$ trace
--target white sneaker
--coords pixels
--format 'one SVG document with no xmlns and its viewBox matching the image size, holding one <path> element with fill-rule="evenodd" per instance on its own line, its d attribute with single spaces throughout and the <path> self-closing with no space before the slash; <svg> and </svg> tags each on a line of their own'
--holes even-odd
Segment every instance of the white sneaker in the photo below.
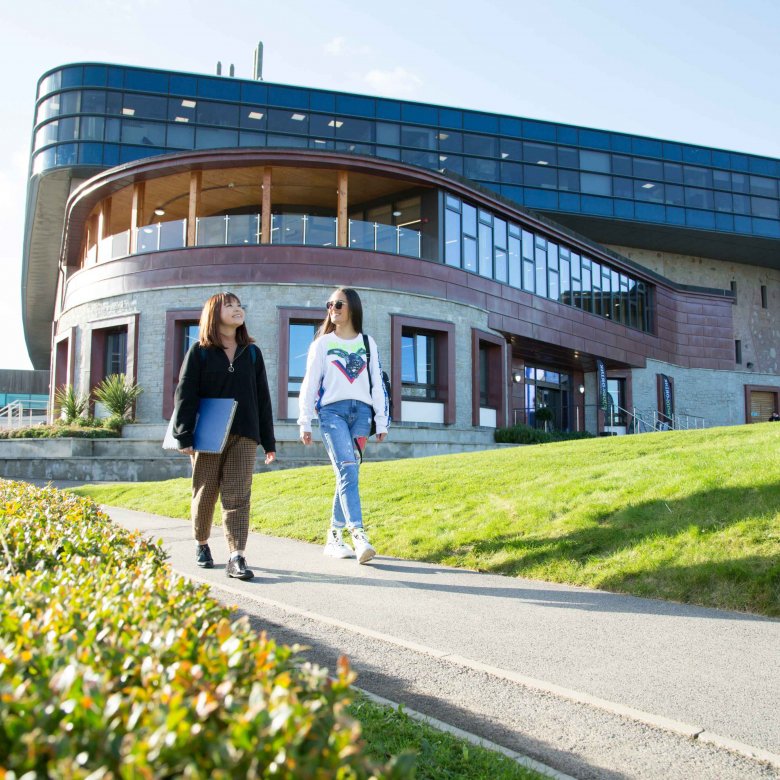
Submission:
<svg viewBox="0 0 780 780">
<path fill-rule="evenodd" d="M 340 559 L 355 558 L 355 551 L 346 544 L 342 538 L 343 529 L 331 527 L 328 532 L 327 537 L 327 541 L 323 551 L 324 555 Z"/>
<path fill-rule="evenodd" d="M 356 528 L 351 531 L 352 538 L 359 563 L 363 564 L 368 562 L 375 557 L 376 551 L 369 541 L 363 528 Z"/>
</svg>

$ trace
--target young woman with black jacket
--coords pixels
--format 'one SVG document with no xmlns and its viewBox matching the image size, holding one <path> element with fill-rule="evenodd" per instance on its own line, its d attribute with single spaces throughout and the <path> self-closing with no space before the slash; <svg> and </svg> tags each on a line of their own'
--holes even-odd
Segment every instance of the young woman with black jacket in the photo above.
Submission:
<svg viewBox="0 0 780 780">
<path fill-rule="evenodd" d="M 193 465 L 191 514 L 194 535 L 197 542 L 196 559 L 199 566 L 212 569 L 214 562 L 208 543 L 217 498 L 221 495 L 223 525 L 230 555 L 226 569 L 227 577 L 250 579 L 255 575 L 246 565 L 245 551 L 248 534 L 252 476 L 258 444 L 264 447 L 266 465 L 276 459 L 271 399 L 262 354 L 247 332 L 244 310 L 237 296 L 226 292 L 213 295 L 204 305 L 199 324 L 199 341 L 190 348 L 183 362 L 175 395 L 173 434 L 182 452 L 190 455 Z M 226 445 L 220 454 L 193 451 L 195 421 L 200 398 L 227 398 L 236 400 L 238 404 Z"/>
</svg>

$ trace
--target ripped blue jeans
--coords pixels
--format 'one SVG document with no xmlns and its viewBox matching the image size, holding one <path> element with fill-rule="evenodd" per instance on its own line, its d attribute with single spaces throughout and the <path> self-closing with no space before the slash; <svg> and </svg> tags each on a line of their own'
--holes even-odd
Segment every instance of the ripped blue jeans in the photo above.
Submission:
<svg viewBox="0 0 780 780">
<path fill-rule="evenodd" d="M 359 466 L 354 440 L 359 437 L 365 437 L 369 435 L 373 412 L 372 407 L 363 402 L 355 400 L 343 400 L 321 407 L 319 411 L 320 431 L 336 476 L 336 488 L 333 503 L 331 525 L 337 528 L 363 528 L 363 521 L 358 482 L 359 478 Z"/>
</svg>

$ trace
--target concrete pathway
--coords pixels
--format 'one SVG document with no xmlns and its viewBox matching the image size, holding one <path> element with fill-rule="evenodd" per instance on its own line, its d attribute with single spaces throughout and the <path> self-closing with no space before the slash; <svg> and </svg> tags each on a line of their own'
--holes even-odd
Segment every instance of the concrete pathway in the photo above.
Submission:
<svg viewBox="0 0 780 780">
<path fill-rule="evenodd" d="M 164 540 L 174 570 L 212 585 L 215 596 L 235 605 L 282 642 L 300 641 L 311 647 L 312 660 L 331 665 L 341 652 L 349 656 L 360 676 L 357 685 L 529 755 L 579 778 L 657 777 L 716 778 L 780 777 L 780 621 L 535 581 L 482 574 L 379 556 L 367 566 L 324 557 L 319 546 L 251 533 L 246 556 L 257 577 L 248 583 L 225 578 L 226 549 L 219 527 L 210 541 L 218 567 L 209 571 L 197 568 L 189 523 L 119 508 L 106 508 L 116 522 Z"/>
</svg>

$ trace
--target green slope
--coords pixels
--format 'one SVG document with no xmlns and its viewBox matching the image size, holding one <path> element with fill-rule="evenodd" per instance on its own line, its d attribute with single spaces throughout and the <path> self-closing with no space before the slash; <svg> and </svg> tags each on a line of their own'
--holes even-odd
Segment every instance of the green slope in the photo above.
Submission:
<svg viewBox="0 0 780 780">
<path fill-rule="evenodd" d="M 780 617 L 780 425 L 768 424 L 584 440 L 411 460 L 364 464 L 361 479 L 366 527 L 381 554 L 724 608 Z M 252 516 L 253 530 L 310 541 L 322 541 L 328 521 L 334 483 L 330 466 L 255 475 Z M 188 479 L 160 483 L 89 487 L 76 491 L 106 503 L 180 517 L 188 517 Z"/>
</svg>

